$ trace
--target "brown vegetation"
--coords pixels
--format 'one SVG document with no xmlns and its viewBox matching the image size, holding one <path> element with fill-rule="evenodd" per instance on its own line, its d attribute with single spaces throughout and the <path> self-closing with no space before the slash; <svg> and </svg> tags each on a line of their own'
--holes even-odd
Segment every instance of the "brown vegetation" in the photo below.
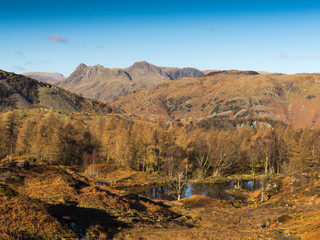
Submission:
<svg viewBox="0 0 320 240">
<path fill-rule="evenodd" d="M 179 173 L 183 173 L 183 178 L 203 178 L 235 173 L 270 174 L 279 174 L 290 175 L 301 172 L 308 167 L 314 167 L 319 166 L 320 156 L 320 141 L 317 140 L 320 133 L 318 129 L 307 128 L 303 129 L 277 124 L 273 126 L 269 124 L 255 127 L 250 125 L 232 126 L 225 130 L 221 128 L 196 126 L 189 128 L 167 124 L 163 121 L 153 122 L 127 120 L 115 115 L 97 117 L 84 115 L 62 114 L 53 111 L 35 112 L 16 111 L 3 114 L 0 123 L 0 157 L 20 155 L 30 155 L 41 164 L 48 164 L 77 165 L 86 167 L 100 163 L 113 165 L 115 169 L 121 169 L 141 171 L 149 173 L 158 172 L 170 178 Z"/>
<path fill-rule="evenodd" d="M 15 239 L 19 238 L 28 239 L 56 239 L 85 236 L 94 239 L 105 239 L 110 238 L 122 228 L 130 227 L 133 222 L 138 222 L 150 224 L 155 223 L 159 224 L 168 222 L 178 216 L 165 206 L 147 199 L 133 195 L 124 196 L 123 192 L 116 191 L 104 184 L 96 182 L 92 179 L 86 177 L 76 169 L 57 166 L 36 165 L 32 164 L 25 168 L 20 168 L 16 162 L 3 162 L 1 167 L 0 180 L 0 239 Z M 4 168 L 3 166 L 8 164 L 15 167 Z"/>
<path fill-rule="evenodd" d="M 204 77 L 196 78 L 186 78 L 176 81 L 169 81 L 157 84 L 147 89 L 141 89 L 133 91 L 115 101 L 112 105 L 121 107 L 123 110 L 148 119 L 155 119 L 160 116 L 165 119 L 184 122 L 189 120 L 194 121 L 213 118 L 218 119 L 232 119 L 265 118 L 273 120 L 278 120 L 301 127 L 312 126 L 320 126 L 319 115 L 319 95 L 320 91 L 319 78 L 320 74 L 297 74 L 293 75 L 277 74 L 273 74 L 253 75 L 249 72 L 233 71 L 222 71 Z"/>
</svg>

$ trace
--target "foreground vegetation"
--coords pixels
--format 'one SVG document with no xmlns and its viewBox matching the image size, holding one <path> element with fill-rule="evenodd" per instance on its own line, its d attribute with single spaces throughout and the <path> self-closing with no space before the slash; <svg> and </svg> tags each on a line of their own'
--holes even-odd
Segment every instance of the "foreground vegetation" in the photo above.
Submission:
<svg viewBox="0 0 320 240">
<path fill-rule="evenodd" d="M 92 239 L 287 239 L 317 239 L 320 235 L 318 225 L 320 221 L 319 173 L 309 173 L 293 177 L 276 177 L 280 187 L 276 190 L 273 189 L 266 191 L 265 200 L 261 202 L 261 190 L 252 193 L 247 195 L 248 206 L 243 205 L 241 201 L 221 201 L 202 196 L 195 196 L 176 201 L 156 201 L 133 194 L 127 194 L 126 191 L 113 189 L 110 185 L 86 176 L 85 172 L 78 167 L 40 165 L 32 162 L 29 166 L 22 165 L 20 159 L 5 160 L 0 163 L 0 239 L 79 239 L 83 238 Z M 115 179 L 120 181 L 129 171 L 118 171 Z M 130 171 L 135 176 L 130 180 L 140 179 L 144 173 L 134 171 Z M 110 173 L 101 171 L 101 177 L 106 177 Z M 148 173 L 145 177 L 153 177 Z"/>
</svg>

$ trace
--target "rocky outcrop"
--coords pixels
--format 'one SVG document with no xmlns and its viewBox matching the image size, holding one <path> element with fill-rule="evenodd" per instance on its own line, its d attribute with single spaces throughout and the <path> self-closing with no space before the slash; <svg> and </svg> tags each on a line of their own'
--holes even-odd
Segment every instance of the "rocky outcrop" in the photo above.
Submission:
<svg viewBox="0 0 320 240">
<path fill-rule="evenodd" d="M 204 73 L 194 68 L 177 68 L 159 67 L 144 61 L 135 63 L 131 66 L 123 69 L 117 68 L 105 68 L 101 65 L 91 66 L 87 66 L 82 63 L 76 69 L 67 79 L 59 84 L 59 86 L 71 91 L 89 98 L 105 102 L 113 101 L 121 96 L 125 95 L 129 90 L 149 87 L 160 82 L 168 80 L 177 80 L 186 77 L 199 77 L 204 76 Z"/>
</svg>

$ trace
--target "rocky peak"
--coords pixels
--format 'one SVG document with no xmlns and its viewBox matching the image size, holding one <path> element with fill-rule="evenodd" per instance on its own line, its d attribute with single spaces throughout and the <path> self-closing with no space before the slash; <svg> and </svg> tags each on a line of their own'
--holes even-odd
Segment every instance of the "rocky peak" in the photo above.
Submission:
<svg viewBox="0 0 320 240">
<path fill-rule="evenodd" d="M 149 67 L 154 65 L 147 63 L 149 62 L 143 61 L 138 61 L 140 62 L 136 62 L 130 67 L 135 68 L 142 69 L 151 68 Z"/>
<path fill-rule="evenodd" d="M 75 71 L 81 71 L 85 69 L 86 67 L 87 69 L 87 65 L 83 64 L 85 63 L 80 63 L 76 69 Z"/>
<path fill-rule="evenodd" d="M 99 68 L 103 68 L 105 67 L 99 64 L 98 64 L 93 67 Z"/>
</svg>

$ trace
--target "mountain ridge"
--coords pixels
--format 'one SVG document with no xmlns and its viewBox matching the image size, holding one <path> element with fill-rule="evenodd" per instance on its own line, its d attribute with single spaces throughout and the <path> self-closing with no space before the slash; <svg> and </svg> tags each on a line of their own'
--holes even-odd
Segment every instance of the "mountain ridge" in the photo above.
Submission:
<svg viewBox="0 0 320 240">
<path fill-rule="evenodd" d="M 74 72 L 66 79 L 58 84 L 58 86 L 82 95 L 85 97 L 90 98 L 104 102 L 108 102 L 113 101 L 121 96 L 125 95 L 129 91 L 133 89 L 146 88 L 156 83 L 168 80 L 176 80 L 185 77 L 199 77 L 205 75 L 201 71 L 194 68 L 181 68 L 159 67 L 144 61 L 136 62 L 131 66 L 126 68 L 106 68 L 101 65 L 89 66 L 82 63 L 78 65 Z"/>
</svg>

